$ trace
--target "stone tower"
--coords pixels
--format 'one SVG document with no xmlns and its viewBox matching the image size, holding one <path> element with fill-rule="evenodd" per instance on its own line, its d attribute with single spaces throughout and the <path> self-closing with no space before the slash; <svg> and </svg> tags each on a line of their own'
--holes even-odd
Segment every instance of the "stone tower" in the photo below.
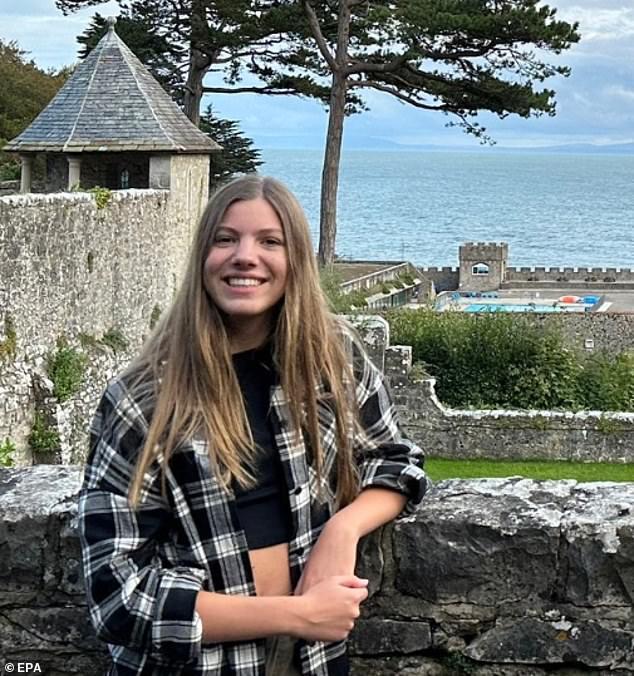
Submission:
<svg viewBox="0 0 634 676">
<path fill-rule="evenodd" d="M 491 291 L 498 290 L 505 278 L 508 255 L 508 243 L 467 242 L 459 247 L 459 262 L 460 266 L 459 281 L 459 290 L 464 291 Z"/>
<path fill-rule="evenodd" d="M 144 188 L 168 189 L 178 187 L 198 191 L 188 199 L 206 203 L 210 153 L 219 149 L 218 145 L 193 125 L 116 33 L 114 18 L 109 18 L 107 33 L 84 61 L 78 65 L 73 74 L 53 99 L 28 128 L 5 146 L 4 151 L 19 153 L 22 165 L 21 192 L 30 192 L 33 157 L 43 153 L 46 158 L 45 192 L 98 186 L 111 189 Z M 198 184 L 204 175 L 204 187 Z M 205 189 L 203 196 L 198 192 L 199 188 Z"/>
</svg>

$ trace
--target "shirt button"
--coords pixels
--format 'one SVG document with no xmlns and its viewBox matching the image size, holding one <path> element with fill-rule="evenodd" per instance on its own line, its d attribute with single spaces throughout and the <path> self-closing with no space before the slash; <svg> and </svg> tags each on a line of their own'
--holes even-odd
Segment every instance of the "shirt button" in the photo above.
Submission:
<svg viewBox="0 0 634 676">
<path fill-rule="evenodd" d="M 296 553 L 299 557 L 300 556 L 304 553 L 304 549 L 303 547 L 299 547 L 298 549 L 297 547 Z"/>
<path fill-rule="evenodd" d="M 295 488 L 293 492 L 294 492 L 295 495 L 300 495 L 302 492 L 302 488 L 303 487 L 299 486 Z"/>
</svg>

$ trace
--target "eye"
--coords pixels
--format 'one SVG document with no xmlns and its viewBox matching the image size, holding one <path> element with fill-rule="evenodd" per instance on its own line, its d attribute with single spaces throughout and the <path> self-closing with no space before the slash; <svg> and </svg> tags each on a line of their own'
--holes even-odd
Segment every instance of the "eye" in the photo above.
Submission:
<svg viewBox="0 0 634 676">
<path fill-rule="evenodd" d="M 269 236 L 264 239 L 263 242 L 267 247 L 271 247 L 284 246 L 284 241 L 280 238 L 273 236 Z"/>
<path fill-rule="evenodd" d="M 232 235 L 225 233 L 219 233 L 215 235 L 213 240 L 213 244 L 217 246 L 221 246 L 230 244 L 236 239 Z"/>
</svg>

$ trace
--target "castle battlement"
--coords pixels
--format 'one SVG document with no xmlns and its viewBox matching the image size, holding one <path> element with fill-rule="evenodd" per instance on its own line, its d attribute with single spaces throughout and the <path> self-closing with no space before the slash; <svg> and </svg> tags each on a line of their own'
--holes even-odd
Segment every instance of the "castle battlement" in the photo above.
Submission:
<svg viewBox="0 0 634 676">
<path fill-rule="evenodd" d="M 508 243 L 504 242 L 497 243 L 495 242 L 468 242 L 461 245 L 459 249 L 459 254 L 460 260 L 486 263 L 489 260 L 506 261 L 508 258 Z"/>
</svg>

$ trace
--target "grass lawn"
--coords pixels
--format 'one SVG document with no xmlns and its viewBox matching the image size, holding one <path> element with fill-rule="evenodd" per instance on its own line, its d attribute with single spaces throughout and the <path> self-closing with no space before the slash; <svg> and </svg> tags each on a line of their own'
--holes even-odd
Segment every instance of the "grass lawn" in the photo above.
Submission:
<svg viewBox="0 0 634 676">
<path fill-rule="evenodd" d="M 434 480 L 457 478 L 486 478 L 516 476 L 521 476 L 534 479 L 573 479 L 584 482 L 591 481 L 613 481 L 634 482 L 634 464 L 588 463 L 557 461 L 502 461 L 486 459 L 464 460 L 455 459 L 427 458 L 425 462 L 425 467 L 430 477 Z"/>
</svg>

